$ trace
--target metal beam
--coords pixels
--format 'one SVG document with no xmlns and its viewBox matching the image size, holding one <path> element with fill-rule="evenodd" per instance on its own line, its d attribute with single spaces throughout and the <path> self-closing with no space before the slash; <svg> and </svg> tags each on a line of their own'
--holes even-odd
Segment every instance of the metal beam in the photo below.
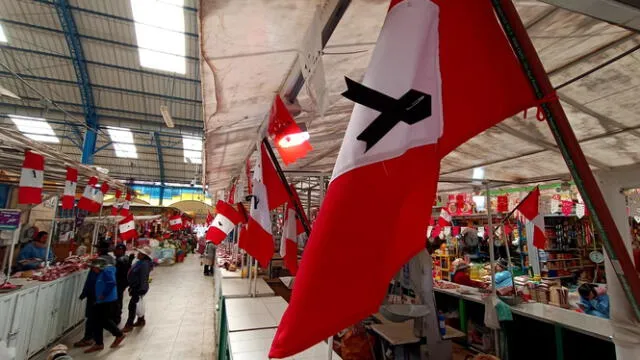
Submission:
<svg viewBox="0 0 640 360">
<path fill-rule="evenodd" d="M 154 140 L 155 142 L 158 161 L 160 176 L 160 184 L 161 182 L 160 191 L 160 205 L 162 205 L 164 194 L 165 175 L 164 160 L 160 138 L 157 133 L 154 133 Z"/>
<path fill-rule="evenodd" d="M 610 124 L 620 129 L 624 129 L 628 127 L 628 126 L 613 119 L 605 115 L 599 113 L 578 102 L 578 101 L 568 96 L 563 92 L 558 93 L 560 100 L 566 103 L 580 111 L 596 119 L 601 122 Z M 640 138 L 640 131 L 636 130 L 629 130 L 628 132 L 636 137 Z"/>
<path fill-rule="evenodd" d="M 182 76 L 160 72 L 127 67 L 112 64 L 89 60 L 85 60 L 86 64 L 109 68 L 124 71 L 138 73 L 152 76 L 197 83 L 199 84 L 201 80 Z M 55 58 L 72 61 L 72 57 L 60 54 L 30 49 L 26 49 L 8 45 L 0 44 L 0 49 L 27 53 L 30 54 Z"/>
<path fill-rule="evenodd" d="M 139 23 L 130 18 L 115 15 L 101 12 L 76 6 L 70 6 L 70 9 L 74 11 L 85 13 L 119 21 L 133 23 Z M 177 33 L 182 34 L 186 36 L 195 38 L 199 37 L 197 33 L 181 32 L 149 24 L 143 23 L 145 25 L 156 28 Z M 36 2 L 49 5 L 54 5 L 54 3 L 48 0 L 33 0 Z"/>
<path fill-rule="evenodd" d="M 76 83 L 80 90 L 83 106 L 83 110 L 86 123 L 89 127 L 85 133 L 82 155 L 82 164 L 92 164 L 96 146 L 97 134 L 99 130 L 99 122 L 92 90 L 83 50 L 80 40 L 76 25 L 67 0 L 55 0 L 55 6 L 62 29 L 71 55 L 76 77 Z"/>
<path fill-rule="evenodd" d="M 197 104 L 201 104 L 201 100 L 173 96 L 136 90 L 116 87 L 109 86 L 105 85 L 93 84 L 92 88 L 103 90 L 143 96 L 155 97 L 167 100 L 174 101 L 187 102 Z M 25 79 L 37 81 L 49 82 L 70 85 L 76 85 L 77 83 L 69 80 L 46 77 L 38 76 L 27 74 L 18 73 L 16 74 Z M 15 76 L 12 73 L 4 71 L 0 71 L 0 76 Z M 86 61 L 83 61 L 84 67 L 86 70 Z M 59 1 L 67 1 L 65 0 L 56 0 Z M 75 66 L 75 60 L 74 62 L 74 68 Z"/>
<path fill-rule="evenodd" d="M 141 49 L 150 50 L 156 52 L 176 56 L 176 54 L 140 47 L 137 45 L 93 36 L 85 35 L 77 35 L 82 39 L 92 40 L 133 49 Z M 26 23 L 5 18 L 1 18 L 0 23 L 21 26 L 29 28 L 48 32 L 60 34 L 64 35 L 64 31 L 58 29 L 46 27 L 44 26 Z M 185 55 L 184 58 L 193 61 L 199 61 L 199 57 L 189 56 Z"/>
</svg>

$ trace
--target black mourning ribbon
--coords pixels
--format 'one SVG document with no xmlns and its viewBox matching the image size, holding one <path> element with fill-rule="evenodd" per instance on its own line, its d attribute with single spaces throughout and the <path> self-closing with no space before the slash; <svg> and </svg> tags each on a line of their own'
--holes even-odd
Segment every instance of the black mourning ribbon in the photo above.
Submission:
<svg viewBox="0 0 640 360">
<path fill-rule="evenodd" d="M 253 195 L 247 195 L 245 198 L 246 201 L 251 202 L 252 199 L 255 198 L 254 209 L 255 210 L 256 210 L 260 200 L 257 196 Z"/>
<path fill-rule="evenodd" d="M 384 137 L 397 124 L 402 121 L 410 125 L 412 125 L 431 116 L 432 110 L 431 99 L 431 95 L 412 89 L 408 91 L 398 99 L 393 98 L 345 77 L 347 90 L 341 95 L 359 104 L 380 112 L 380 114 L 357 136 L 357 140 L 365 141 L 366 145 L 365 153 Z"/>
</svg>

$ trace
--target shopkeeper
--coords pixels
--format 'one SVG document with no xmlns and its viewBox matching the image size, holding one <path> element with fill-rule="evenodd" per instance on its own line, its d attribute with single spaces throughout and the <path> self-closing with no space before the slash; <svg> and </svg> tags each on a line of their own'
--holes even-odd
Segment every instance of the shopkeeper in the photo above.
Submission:
<svg viewBox="0 0 640 360">
<path fill-rule="evenodd" d="M 45 266 L 43 262 L 46 256 L 47 250 L 48 233 L 44 231 L 40 231 L 36 236 L 35 239 L 26 245 L 21 249 L 17 258 L 17 267 L 19 271 L 36 269 Z M 53 262 L 55 258 L 53 251 L 49 251 L 48 258 L 49 263 Z"/>
<path fill-rule="evenodd" d="M 495 265 L 495 285 L 497 289 L 513 286 L 512 274 L 507 270 L 508 264 L 504 258 L 499 259 Z"/>
<path fill-rule="evenodd" d="M 578 293 L 580 294 L 581 300 L 579 304 L 580 308 L 587 314 L 604 318 L 609 318 L 609 298 L 607 294 L 595 284 L 583 283 L 578 289 Z"/>
<path fill-rule="evenodd" d="M 479 281 L 475 281 L 470 278 L 470 265 L 466 264 L 462 259 L 456 259 L 454 263 L 455 270 L 453 276 L 453 282 L 459 284 L 477 288 L 484 288 L 485 284 Z"/>
</svg>

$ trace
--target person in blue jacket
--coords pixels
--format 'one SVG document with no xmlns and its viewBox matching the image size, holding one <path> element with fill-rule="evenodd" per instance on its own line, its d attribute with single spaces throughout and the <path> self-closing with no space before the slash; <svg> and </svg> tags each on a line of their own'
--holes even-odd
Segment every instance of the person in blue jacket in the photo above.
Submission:
<svg viewBox="0 0 640 360">
<path fill-rule="evenodd" d="M 597 290 L 597 285 L 594 284 L 584 283 L 578 289 L 581 299 L 579 305 L 585 313 L 603 318 L 609 318 L 609 297 L 605 294 L 599 295 Z"/>
<path fill-rule="evenodd" d="M 495 265 L 495 277 L 496 289 L 505 288 L 503 287 L 513 286 L 512 278 L 512 274 L 507 270 L 508 264 L 505 259 L 499 259 Z"/>
<path fill-rule="evenodd" d="M 21 249 L 17 258 L 17 268 L 19 271 L 32 270 L 43 266 L 47 251 L 47 247 L 48 233 L 44 231 L 40 231 L 36 236 L 34 240 L 30 242 Z M 51 264 L 55 260 L 55 256 L 52 251 L 49 250 L 48 259 Z"/>
<path fill-rule="evenodd" d="M 84 352 L 89 353 L 100 351 L 104 349 L 103 336 L 103 328 L 108 331 L 116 338 L 110 348 L 115 348 L 124 340 L 125 336 L 120 330 L 113 320 L 114 311 L 117 305 L 116 272 L 115 267 L 111 265 L 103 258 L 95 258 L 90 263 L 91 272 L 96 274 L 95 287 L 95 304 L 91 307 L 91 311 L 94 344 Z"/>
<path fill-rule="evenodd" d="M 146 321 L 143 312 L 138 309 L 139 304 L 148 291 L 149 289 L 149 275 L 152 269 L 152 251 L 149 246 L 145 246 L 138 250 L 138 261 L 133 264 L 129 272 L 127 277 L 129 288 L 130 299 L 128 307 L 128 318 L 123 330 L 125 333 L 133 330 L 133 327 L 141 327 L 145 325 Z M 138 315 L 137 321 L 134 323 L 136 319 L 136 315 Z"/>
</svg>

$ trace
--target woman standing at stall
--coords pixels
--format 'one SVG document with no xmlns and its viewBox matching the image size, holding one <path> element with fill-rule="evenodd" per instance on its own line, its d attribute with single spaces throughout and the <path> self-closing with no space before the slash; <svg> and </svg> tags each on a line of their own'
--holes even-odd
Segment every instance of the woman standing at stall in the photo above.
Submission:
<svg viewBox="0 0 640 360">
<path fill-rule="evenodd" d="M 152 249 L 148 246 L 139 249 L 137 257 L 138 261 L 134 263 L 127 277 L 129 288 L 129 293 L 131 297 L 128 307 L 128 318 L 125 326 L 122 332 L 129 332 L 133 330 L 133 327 L 144 326 L 146 322 L 144 314 L 144 297 L 149 289 L 149 275 L 152 268 Z M 134 321 L 138 315 L 137 321 Z"/>
<path fill-rule="evenodd" d="M 207 240 L 204 251 L 203 255 L 204 273 L 205 276 L 212 275 L 214 274 L 214 265 L 215 260 L 216 248 L 215 244 L 209 240 Z"/>
<path fill-rule="evenodd" d="M 18 270 L 31 270 L 45 266 L 45 257 L 47 257 L 47 247 L 48 233 L 44 231 L 39 231 L 34 240 L 30 242 L 21 249 L 17 258 L 17 266 Z M 54 261 L 55 257 L 53 251 L 49 251 L 47 260 L 51 263 Z"/>
</svg>

